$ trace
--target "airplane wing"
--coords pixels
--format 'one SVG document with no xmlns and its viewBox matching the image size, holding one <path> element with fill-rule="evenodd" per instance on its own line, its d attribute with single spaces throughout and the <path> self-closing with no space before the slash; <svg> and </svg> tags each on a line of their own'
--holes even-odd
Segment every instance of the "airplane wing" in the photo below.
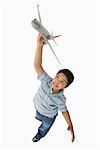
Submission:
<svg viewBox="0 0 100 150">
<path fill-rule="evenodd" d="M 45 40 L 51 49 L 58 62 L 60 64 L 61 64 L 54 51 L 52 47 L 48 41 L 45 36 L 43 36 Z"/>
<path fill-rule="evenodd" d="M 56 45 L 57 45 L 57 44 L 53 36 L 53 32 L 51 32 L 51 38 L 49 39 L 53 40 Z"/>
<path fill-rule="evenodd" d="M 39 5 L 37 5 L 37 9 L 39 18 L 40 23 L 42 24 L 40 13 L 39 9 Z"/>
</svg>

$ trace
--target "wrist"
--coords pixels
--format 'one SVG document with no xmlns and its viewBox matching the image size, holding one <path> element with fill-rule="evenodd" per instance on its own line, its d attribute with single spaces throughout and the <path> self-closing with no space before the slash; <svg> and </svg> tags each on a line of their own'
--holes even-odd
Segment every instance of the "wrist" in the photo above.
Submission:
<svg viewBox="0 0 100 150">
<path fill-rule="evenodd" d="M 71 123 L 69 123 L 68 126 L 72 128 L 73 128 L 73 124 Z"/>
<path fill-rule="evenodd" d="M 42 49 L 43 48 L 43 44 L 37 44 L 37 48 L 40 49 Z"/>
</svg>

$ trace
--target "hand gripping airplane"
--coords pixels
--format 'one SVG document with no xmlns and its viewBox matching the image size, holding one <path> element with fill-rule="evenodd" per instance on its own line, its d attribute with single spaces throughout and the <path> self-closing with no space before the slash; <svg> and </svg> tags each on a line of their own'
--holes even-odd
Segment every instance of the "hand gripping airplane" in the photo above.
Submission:
<svg viewBox="0 0 100 150">
<path fill-rule="evenodd" d="M 53 39 L 62 35 L 54 36 L 53 38 L 53 34 L 54 33 L 50 34 L 47 29 L 43 26 L 41 19 L 39 8 L 39 5 L 37 5 L 37 9 L 39 18 L 39 22 L 37 19 L 32 20 L 31 25 L 32 23 L 32 27 L 36 30 L 42 35 L 44 39 L 43 44 L 46 44 L 47 43 L 51 49 L 53 53 L 59 64 L 61 64 L 54 51 L 48 40 L 48 37 L 55 42 L 56 46 L 57 45 L 56 41 Z"/>
</svg>

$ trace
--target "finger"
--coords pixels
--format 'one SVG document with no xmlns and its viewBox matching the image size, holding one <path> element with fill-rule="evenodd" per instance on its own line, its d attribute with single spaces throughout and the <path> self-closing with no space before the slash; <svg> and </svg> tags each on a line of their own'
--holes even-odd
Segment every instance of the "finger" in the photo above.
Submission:
<svg viewBox="0 0 100 150">
<path fill-rule="evenodd" d="M 74 138 L 72 138 L 71 140 L 73 143 L 74 139 Z"/>
<path fill-rule="evenodd" d="M 73 132 L 71 133 L 72 135 L 72 143 L 74 141 L 75 137 Z"/>
<path fill-rule="evenodd" d="M 71 140 L 72 140 L 73 143 L 75 138 L 74 136 L 73 136 Z"/>
<path fill-rule="evenodd" d="M 39 33 L 38 36 L 39 39 L 43 36 Z"/>
<path fill-rule="evenodd" d="M 74 137 L 74 135 L 73 131 L 70 130 L 72 137 Z"/>
<path fill-rule="evenodd" d="M 50 35 L 48 35 L 47 38 L 50 38 Z"/>
<path fill-rule="evenodd" d="M 69 127 L 66 129 L 69 130 Z"/>
<path fill-rule="evenodd" d="M 41 34 L 41 33 L 39 33 L 38 35 L 40 38 Z"/>
</svg>

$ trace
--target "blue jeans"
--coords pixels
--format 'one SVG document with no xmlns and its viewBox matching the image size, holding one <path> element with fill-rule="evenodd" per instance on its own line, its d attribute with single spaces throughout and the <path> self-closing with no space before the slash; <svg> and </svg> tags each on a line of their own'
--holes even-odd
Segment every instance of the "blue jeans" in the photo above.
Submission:
<svg viewBox="0 0 100 150">
<path fill-rule="evenodd" d="M 57 115 L 52 118 L 47 117 L 41 114 L 37 111 L 36 112 L 36 117 L 35 118 L 42 122 L 39 128 L 38 129 L 38 133 L 36 134 L 36 138 L 39 138 L 40 139 L 46 135 L 53 124 L 55 120 Z"/>
</svg>

